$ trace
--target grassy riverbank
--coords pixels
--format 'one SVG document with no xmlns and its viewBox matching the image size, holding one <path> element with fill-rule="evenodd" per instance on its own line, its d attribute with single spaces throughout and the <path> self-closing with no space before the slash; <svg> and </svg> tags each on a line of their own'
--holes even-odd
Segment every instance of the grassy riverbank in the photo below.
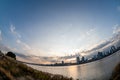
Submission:
<svg viewBox="0 0 120 80">
<path fill-rule="evenodd" d="M 68 78 L 61 75 L 55 75 L 48 73 L 36 70 L 30 67 L 29 67 L 26 65 L 22 63 L 18 62 L 15 60 L 9 57 L 4 56 L 3 58 L 0 58 L 0 80 L 72 80 L 72 78 Z"/>
</svg>

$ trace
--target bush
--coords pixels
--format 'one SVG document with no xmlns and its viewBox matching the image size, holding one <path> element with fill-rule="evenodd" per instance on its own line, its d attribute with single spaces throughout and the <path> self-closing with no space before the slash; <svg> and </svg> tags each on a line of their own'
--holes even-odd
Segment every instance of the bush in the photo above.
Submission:
<svg viewBox="0 0 120 80">
<path fill-rule="evenodd" d="M 15 59 L 16 61 L 16 56 L 13 52 L 9 52 L 5 55 Z"/>
</svg>

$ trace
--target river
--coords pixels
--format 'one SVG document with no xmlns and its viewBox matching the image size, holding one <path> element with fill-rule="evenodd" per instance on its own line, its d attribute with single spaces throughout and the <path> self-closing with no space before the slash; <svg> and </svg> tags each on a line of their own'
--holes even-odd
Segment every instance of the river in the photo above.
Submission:
<svg viewBox="0 0 120 80">
<path fill-rule="evenodd" d="M 54 74 L 59 74 L 69 77 L 73 77 L 74 79 L 85 80 L 109 80 L 110 77 L 114 68 L 120 61 L 120 51 L 117 52 L 107 57 L 100 60 L 99 60 L 92 62 L 84 64 L 79 65 L 67 66 L 52 67 L 44 66 L 28 65 L 38 70 L 51 73 Z"/>
</svg>

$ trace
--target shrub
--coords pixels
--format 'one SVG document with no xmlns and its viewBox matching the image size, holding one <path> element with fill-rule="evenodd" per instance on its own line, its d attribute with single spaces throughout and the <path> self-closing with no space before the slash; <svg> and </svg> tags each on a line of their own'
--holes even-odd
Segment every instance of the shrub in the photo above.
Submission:
<svg viewBox="0 0 120 80">
<path fill-rule="evenodd" d="M 16 56 L 13 52 L 9 52 L 5 55 L 15 59 L 16 61 Z"/>
</svg>

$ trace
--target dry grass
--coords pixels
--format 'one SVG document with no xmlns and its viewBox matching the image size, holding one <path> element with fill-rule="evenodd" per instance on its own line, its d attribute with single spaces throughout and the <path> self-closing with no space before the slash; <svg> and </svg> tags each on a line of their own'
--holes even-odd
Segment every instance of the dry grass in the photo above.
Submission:
<svg viewBox="0 0 120 80">
<path fill-rule="evenodd" d="M 49 73 L 41 72 L 43 71 L 38 71 L 30 67 L 29 67 L 26 65 L 16 61 L 13 59 L 5 56 L 1 61 L 0 59 L 0 80 L 3 80 L 1 79 L 6 80 L 23 80 L 21 79 L 26 80 L 72 80 L 72 78 L 68 78 L 61 75 L 54 75 Z M 2 76 L 3 75 L 5 76 Z M 5 78 L 7 79 L 4 79 Z"/>
<path fill-rule="evenodd" d="M 5 80 L 15 80 L 11 74 L 9 74 L 11 73 L 2 68 L 0 68 L 0 72 L 1 78 L 0 80 L 2 79 Z"/>
</svg>

